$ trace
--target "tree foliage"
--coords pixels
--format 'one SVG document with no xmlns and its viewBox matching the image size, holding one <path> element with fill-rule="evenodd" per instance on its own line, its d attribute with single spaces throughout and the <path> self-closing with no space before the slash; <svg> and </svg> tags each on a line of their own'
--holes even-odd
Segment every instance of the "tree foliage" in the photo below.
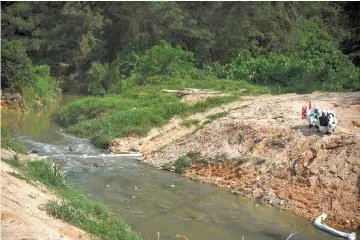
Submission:
<svg viewBox="0 0 360 240">
<path fill-rule="evenodd" d="M 23 61 L 16 57 L 2 65 L 6 71 L 6 64 L 15 61 L 22 70 L 28 61 L 25 53 L 35 65 L 48 64 L 51 68 L 51 74 L 87 85 L 90 94 L 101 95 L 115 88 L 121 88 L 134 81 L 139 84 L 152 84 L 169 81 L 173 77 L 189 76 L 194 73 L 194 69 L 210 70 L 218 75 L 233 79 L 246 79 L 260 83 L 275 83 L 285 86 L 297 85 L 302 78 L 313 79 L 325 89 L 358 89 L 359 45 L 359 3 L 344 2 L 3 2 L 1 9 L 2 42 L 6 45 L 5 54 L 9 55 L 10 47 L 5 41 L 19 41 L 16 46 L 18 52 L 11 53 L 22 57 Z M 30 81 L 26 73 L 19 80 L 22 84 Z M 3 83 L 8 84 L 9 78 L 15 75 L 9 73 Z M 10 65 L 7 70 L 14 72 L 15 67 Z M 356 69 L 348 59 L 357 65 Z M 288 66 L 283 66 L 280 62 L 285 62 Z"/>
<path fill-rule="evenodd" d="M 32 64 L 30 58 L 26 55 L 26 50 L 21 41 L 15 40 L 10 41 L 8 40 L 3 40 L 1 46 L 1 85 L 8 88 L 13 87 L 28 86 L 32 84 L 33 79 L 31 69 Z"/>
</svg>

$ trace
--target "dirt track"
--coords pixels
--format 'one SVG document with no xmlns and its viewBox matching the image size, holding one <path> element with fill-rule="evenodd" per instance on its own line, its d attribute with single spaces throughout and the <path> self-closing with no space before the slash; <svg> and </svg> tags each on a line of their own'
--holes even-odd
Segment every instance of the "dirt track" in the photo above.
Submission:
<svg viewBox="0 0 360 240">
<path fill-rule="evenodd" d="M 1 162 L 1 239 L 12 240 L 26 239 L 47 240 L 53 240 L 57 239 L 62 240 L 70 239 L 77 240 L 83 240 L 92 239 L 85 232 L 77 228 L 58 219 L 55 219 L 49 216 L 43 208 L 42 205 L 47 203 L 49 200 L 56 199 L 54 195 L 48 192 L 44 186 L 39 183 L 35 183 L 31 184 L 12 175 L 17 172 L 4 162 Z M 15 153 L 11 151 L 1 149 L 2 159 L 6 158 Z"/>
<path fill-rule="evenodd" d="M 311 219 L 315 218 L 323 212 L 328 214 L 327 223 L 337 227 L 350 228 L 358 228 L 360 223 L 360 92 L 353 93 L 316 93 L 305 95 L 289 94 L 274 96 L 245 97 L 238 101 L 194 115 L 189 118 L 199 120 L 198 126 L 186 127 L 181 125 L 182 119 L 175 118 L 162 128 L 153 130 L 144 138 L 127 138 L 113 140 L 110 150 L 116 152 L 140 151 L 144 156 L 146 163 L 159 167 L 165 163 L 174 163 L 179 156 L 186 154 L 192 159 L 192 166 L 187 171 L 186 176 L 200 181 L 229 189 L 233 193 L 255 198 Z M 309 129 L 306 121 L 300 118 L 301 107 L 310 101 L 319 107 L 336 111 L 339 123 L 333 136 L 325 136 L 316 132 L 315 128 Z M 211 115 L 228 111 L 228 115 L 202 127 L 200 127 Z M 297 174 L 292 171 L 295 159 L 298 159 Z"/>
</svg>

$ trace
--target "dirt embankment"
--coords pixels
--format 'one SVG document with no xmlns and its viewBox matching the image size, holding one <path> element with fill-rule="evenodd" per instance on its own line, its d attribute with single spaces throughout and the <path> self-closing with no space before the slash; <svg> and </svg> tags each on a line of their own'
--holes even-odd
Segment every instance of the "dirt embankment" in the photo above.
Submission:
<svg viewBox="0 0 360 240">
<path fill-rule="evenodd" d="M 40 239 L 45 240 L 64 239 L 84 240 L 91 239 L 88 234 L 81 230 L 58 219 L 55 219 L 49 216 L 44 209 L 43 205 L 52 200 L 57 198 L 47 190 L 45 187 L 38 182 L 28 181 L 24 179 L 20 179 L 18 173 L 9 165 L 2 161 L 1 164 L 1 239 L 13 240 L 24 239 Z M 1 148 L 1 156 L 2 160 L 9 158 L 16 153 Z M 19 155 L 22 162 L 28 160 L 34 156 Z"/>
<path fill-rule="evenodd" d="M 359 228 L 360 222 L 360 92 L 354 93 L 315 93 L 307 95 L 288 94 L 276 96 L 247 97 L 235 102 L 189 117 L 199 121 L 199 125 L 188 128 L 180 124 L 183 120 L 175 118 L 162 128 L 153 130 L 144 138 L 126 138 L 114 140 L 110 148 L 114 152 L 140 151 L 144 154 L 145 162 L 157 167 L 167 163 L 174 163 L 179 156 L 186 154 L 193 161 L 186 173 L 188 177 L 228 189 L 233 193 L 248 196 L 290 211 L 310 219 L 317 218 L 323 211 L 328 214 L 327 223 L 337 227 L 350 228 Z M 309 129 L 306 120 L 302 120 L 300 116 L 302 106 L 310 100 L 319 107 L 336 111 L 339 122 L 334 134 L 330 136 L 317 133 L 315 128 Z M 209 116 L 221 112 L 228 112 L 228 115 L 201 127 L 204 122 L 209 120 Z M 295 159 L 297 163 L 294 171 Z"/>
</svg>

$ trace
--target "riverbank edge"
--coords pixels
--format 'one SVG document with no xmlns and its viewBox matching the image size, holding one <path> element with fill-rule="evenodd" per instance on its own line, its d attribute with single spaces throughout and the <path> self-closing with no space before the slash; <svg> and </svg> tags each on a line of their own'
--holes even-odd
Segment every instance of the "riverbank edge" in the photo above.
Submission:
<svg viewBox="0 0 360 240">
<path fill-rule="evenodd" d="M 70 239 L 88 239 L 117 238 L 119 237 L 129 239 L 139 240 L 142 238 L 136 233 L 131 231 L 131 227 L 121 219 L 110 213 L 106 206 L 91 200 L 85 194 L 78 190 L 73 188 L 66 184 L 51 185 L 44 175 L 43 178 L 30 173 L 29 169 L 32 162 L 45 163 L 51 161 L 41 160 L 37 154 L 24 154 L 16 152 L 10 149 L 1 148 L 1 174 L 3 179 L 19 179 L 20 181 L 15 184 L 10 184 L 17 189 L 15 194 L 20 194 L 22 189 L 34 188 L 40 193 L 28 195 L 32 198 L 35 198 L 36 205 L 33 211 L 45 211 L 49 219 L 46 221 L 36 215 L 31 216 L 27 215 L 25 209 L 19 210 L 17 206 L 23 206 L 27 204 L 21 201 L 28 196 L 19 196 L 12 200 L 16 203 L 16 210 L 21 212 L 21 216 L 14 217 L 14 213 L 3 213 L 6 208 L 3 198 L 1 202 L 2 214 L 2 220 L 8 219 L 7 215 L 16 219 L 12 221 L 6 226 L 6 230 L 10 230 L 9 236 L 13 236 L 17 232 L 22 232 L 17 225 L 14 230 L 11 225 L 14 224 L 24 227 L 28 225 L 26 221 L 22 222 L 18 219 L 39 218 L 43 227 L 49 231 L 44 230 L 41 234 L 49 234 L 50 238 L 54 237 L 54 232 L 60 233 L 58 237 L 69 235 Z M 87 224 L 81 225 L 80 221 L 77 222 L 68 218 L 67 214 L 77 213 L 75 212 L 83 212 L 84 218 L 86 218 Z M 32 230 L 22 230 L 27 231 L 29 235 L 38 234 L 38 226 L 34 226 Z M 36 196 L 42 194 L 48 200 L 44 202 L 38 202 Z M 54 228 L 54 226 L 59 226 L 59 219 L 67 223 L 63 228 Z M 114 229 L 113 231 L 104 231 L 104 224 Z M 6 187 L 2 187 L 2 195 L 5 195 Z M 57 165 L 51 162 L 51 166 L 56 168 Z M 59 174 L 55 170 L 52 174 Z M 2 228 L 5 228 L 3 221 Z M 7 196 L 7 201 L 11 198 Z M 93 226 L 93 229 L 88 228 Z M 13 229 L 12 234 L 10 229 Z M 45 164 L 43 166 L 50 166 Z"/>
<path fill-rule="evenodd" d="M 242 105 L 235 108 L 231 107 L 233 103 L 221 105 L 220 107 L 217 107 L 215 112 L 210 109 L 211 115 L 207 112 L 200 120 L 198 115 L 194 119 L 198 119 L 198 127 L 194 126 L 187 127 L 181 126 L 181 121 L 175 117 L 169 121 L 171 127 L 164 127 L 157 132 L 161 133 L 155 136 L 157 142 L 161 142 L 164 135 L 163 130 L 165 129 L 177 131 L 173 134 L 177 136 L 167 143 L 156 147 L 152 146 L 151 151 L 141 149 L 148 141 L 152 141 L 154 137 L 150 138 L 151 132 L 146 136 L 142 138 L 136 138 L 130 137 L 126 138 L 114 139 L 110 145 L 109 150 L 114 153 L 122 152 L 123 153 L 140 152 L 143 156 L 142 162 L 159 169 L 175 171 L 174 167 L 165 169 L 164 165 L 170 163 L 169 167 L 174 164 L 174 160 L 164 160 L 162 165 L 152 159 L 154 154 L 165 149 L 171 143 L 181 139 L 185 136 L 189 136 L 195 133 L 206 125 L 208 117 L 221 113 L 227 113 L 225 116 L 233 109 L 239 109 L 251 105 L 248 100 L 254 100 L 254 98 L 249 96 L 250 97 L 242 99 L 243 103 Z M 210 182 L 202 181 L 195 173 L 193 177 L 185 172 L 182 176 L 193 180 L 211 184 L 215 186 L 226 190 L 233 194 L 247 197 L 253 200 L 257 200 L 261 202 L 275 207 L 279 209 L 288 211 L 312 221 L 317 217 L 311 216 L 297 212 L 285 204 L 286 201 L 272 192 L 271 189 L 267 189 L 262 195 L 255 194 L 251 191 L 246 191 L 230 189 L 219 182 Z M 355 230 L 357 228 L 350 227 L 351 222 L 345 221 L 343 223 L 339 224 L 328 219 L 329 224 L 337 228 L 344 229 L 351 229 Z M 310 99 L 310 95 L 284 94 L 290 97 L 294 96 L 308 98 Z M 178 133 L 179 128 L 187 129 L 180 136 Z M 178 159 L 181 155 L 172 154 L 173 159 Z M 219 119 L 211 120 L 211 123 L 216 123 Z M 192 119 L 192 115 L 186 119 Z M 314 93 L 318 95 L 323 93 Z M 191 170 L 190 166 L 187 170 Z M 134 147 L 135 144 L 138 147 Z"/>
</svg>

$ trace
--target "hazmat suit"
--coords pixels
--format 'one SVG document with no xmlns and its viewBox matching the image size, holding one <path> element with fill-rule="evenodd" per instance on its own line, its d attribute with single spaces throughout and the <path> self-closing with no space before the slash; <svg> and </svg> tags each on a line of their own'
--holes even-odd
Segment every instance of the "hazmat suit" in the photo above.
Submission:
<svg viewBox="0 0 360 240">
<path fill-rule="evenodd" d="M 320 111 L 319 122 L 318 120 L 319 127 L 318 129 L 322 132 L 329 134 L 333 133 L 338 123 L 338 121 L 336 117 L 336 112 L 324 109 Z"/>
<path fill-rule="evenodd" d="M 309 129 L 310 128 L 315 125 L 316 126 L 318 126 L 318 123 L 320 114 L 320 110 L 316 105 L 314 108 L 310 109 L 307 113 L 307 120 L 309 125 Z"/>
</svg>

